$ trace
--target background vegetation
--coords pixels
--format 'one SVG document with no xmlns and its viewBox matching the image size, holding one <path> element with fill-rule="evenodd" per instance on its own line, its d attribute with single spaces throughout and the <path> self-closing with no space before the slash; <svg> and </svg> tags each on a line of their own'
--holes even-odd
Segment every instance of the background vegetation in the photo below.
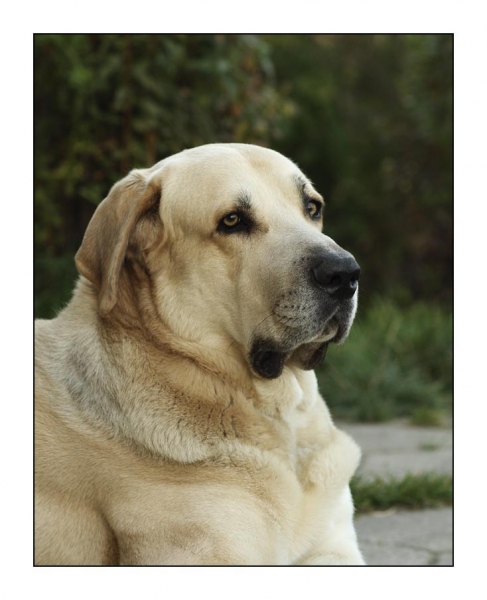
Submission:
<svg viewBox="0 0 487 600">
<path fill-rule="evenodd" d="M 294 159 L 326 198 L 325 231 L 354 254 L 362 267 L 359 314 L 348 343 L 330 350 L 324 367 L 318 374 L 321 388 L 335 415 L 362 420 L 383 420 L 403 415 L 421 423 L 442 423 L 448 416 L 451 407 L 452 195 L 452 37 L 448 35 L 285 35 L 281 36 L 181 35 L 36 35 L 35 44 L 35 316 L 50 318 L 68 301 L 76 274 L 73 258 L 92 213 L 112 185 L 133 167 L 144 167 L 185 148 L 217 141 L 249 142 L 271 147 Z"/>
<path fill-rule="evenodd" d="M 355 476 L 351 482 L 351 490 L 356 513 L 361 514 L 374 511 L 382 511 L 393 508 L 415 509 L 438 508 L 444 506 L 452 506 L 453 492 L 452 477 L 448 475 L 432 473 L 408 474 L 401 479 L 392 477 L 386 478 L 376 477 L 370 480 Z"/>
</svg>

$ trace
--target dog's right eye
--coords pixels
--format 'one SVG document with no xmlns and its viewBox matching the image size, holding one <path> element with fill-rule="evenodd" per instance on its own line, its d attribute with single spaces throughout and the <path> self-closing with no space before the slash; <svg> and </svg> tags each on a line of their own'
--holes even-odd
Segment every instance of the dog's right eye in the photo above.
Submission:
<svg viewBox="0 0 487 600">
<path fill-rule="evenodd" d="M 217 231 L 221 233 L 229 234 L 233 233 L 242 232 L 248 233 L 250 229 L 250 222 L 246 219 L 236 212 L 232 212 L 227 215 L 221 219 L 218 226 Z"/>
<path fill-rule="evenodd" d="M 238 225 L 240 221 L 240 216 L 236 213 L 231 213 L 222 219 L 222 224 L 226 227 L 231 229 L 232 228 Z"/>
</svg>

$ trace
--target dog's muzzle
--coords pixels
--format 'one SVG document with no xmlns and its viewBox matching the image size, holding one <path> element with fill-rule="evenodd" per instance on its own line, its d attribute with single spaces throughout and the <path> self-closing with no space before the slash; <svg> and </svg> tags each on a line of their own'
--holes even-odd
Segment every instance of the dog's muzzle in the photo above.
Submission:
<svg viewBox="0 0 487 600">
<path fill-rule="evenodd" d="M 298 292 L 284 292 L 278 300 L 273 312 L 286 329 L 280 337 L 274 337 L 257 332 L 250 350 L 250 363 L 254 371 L 262 377 L 270 379 L 278 377 L 282 371 L 285 363 L 291 356 L 295 364 L 307 370 L 316 368 L 323 362 L 329 343 L 340 343 L 347 337 L 355 312 L 360 268 L 354 257 L 337 245 L 332 249 L 315 248 L 303 261 L 304 266 L 299 279 Z M 290 293 L 292 300 L 288 299 Z"/>
</svg>

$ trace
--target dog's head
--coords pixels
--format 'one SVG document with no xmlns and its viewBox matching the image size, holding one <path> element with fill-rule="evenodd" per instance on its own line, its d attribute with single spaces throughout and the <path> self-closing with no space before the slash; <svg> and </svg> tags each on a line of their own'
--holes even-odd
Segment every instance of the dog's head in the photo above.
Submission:
<svg viewBox="0 0 487 600">
<path fill-rule="evenodd" d="M 97 288 L 100 314 L 105 317 L 118 305 L 121 274 L 135 263 L 151 281 L 151 297 L 162 320 L 177 336 L 224 350 L 231 344 L 238 346 L 256 374 L 266 378 L 277 378 L 288 360 L 307 370 L 314 368 L 322 361 L 329 342 L 341 343 L 348 334 L 356 311 L 359 269 L 355 258 L 322 233 L 324 200 L 294 163 L 272 150 L 241 144 L 213 144 L 185 151 L 162 161 L 150 169 L 133 171 L 113 188 L 95 212 L 76 258 L 77 269 Z"/>
</svg>

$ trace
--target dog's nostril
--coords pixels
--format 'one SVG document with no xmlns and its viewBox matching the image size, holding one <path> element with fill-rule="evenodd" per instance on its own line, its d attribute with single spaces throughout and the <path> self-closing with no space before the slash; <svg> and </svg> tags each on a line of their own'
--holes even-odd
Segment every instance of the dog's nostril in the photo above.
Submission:
<svg viewBox="0 0 487 600">
<path fill-rule="evenodd" d="M 360 277 L 361 270 L 359 268 L 351 274 L 350 281 L 353 284 L 357 283 Z"/>
<path fill-rule="evenodd" d="M 339 274 L 335 274 L 333 275 L 332 275 L 328 283 L 328 285 L 332 286 L 341 285 L 342 283 L 342 276 Z"/>
</svg>

